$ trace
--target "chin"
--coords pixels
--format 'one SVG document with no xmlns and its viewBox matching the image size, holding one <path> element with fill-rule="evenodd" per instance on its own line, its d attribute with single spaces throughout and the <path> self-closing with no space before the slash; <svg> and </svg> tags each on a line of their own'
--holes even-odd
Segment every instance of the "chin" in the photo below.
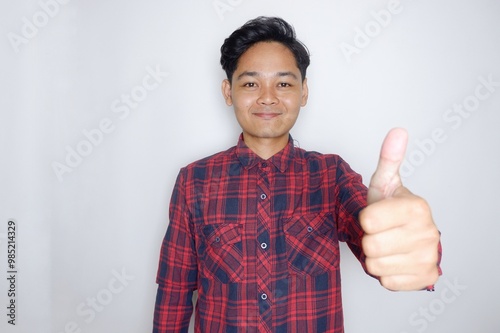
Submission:
<svg viewBox="0 0 500 333">
<path fill-rule="evenodd" d="M 260 134 L 256 137 L 268 139 L 279 138 L 284 137 L 282 136 L 287 135 L 287 133 L 275 132 L 267 132 L 263 133 L 258 133 Z"/>
</svg>

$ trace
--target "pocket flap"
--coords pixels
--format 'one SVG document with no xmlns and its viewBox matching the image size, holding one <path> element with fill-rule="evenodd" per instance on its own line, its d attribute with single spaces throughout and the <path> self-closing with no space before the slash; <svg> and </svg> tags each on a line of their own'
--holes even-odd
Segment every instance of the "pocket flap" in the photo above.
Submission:
<svg viewBox="0 0 500 333">
<path fill-rule="evenodd" d="M 241 241 L 241 224 L 232 223 L 230 224 L 224 223 L 222 224 L 217 224 L 205 225 L 203 228 L 203 233 L 207 240 L 208 244 L 214 247 L 220 247 L 224 245 L 236 243 Z"/>
<path fill-rule="evenodd" d="M 308 237 L 312 235 L 325 234 L 330 230 L 335 227 L 332 214 L 328 213 L 310 213 L 297 217 L 293 217 L 286 221 L 284 227 L 284 232 L 289 235 L 297 238 L 301 238 Z"/>
</svg>

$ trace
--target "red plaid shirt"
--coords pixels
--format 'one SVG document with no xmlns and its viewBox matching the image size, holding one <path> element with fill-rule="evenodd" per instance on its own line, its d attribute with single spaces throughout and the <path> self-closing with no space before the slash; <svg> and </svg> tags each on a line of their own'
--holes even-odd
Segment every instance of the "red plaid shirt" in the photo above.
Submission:
<svg viewBox="0 0 500 333">
<path fill-rule="evenodd" d="M 241 136 L 237 146 L 189 165 L 180 171 L 172 196 L 170 208 L 170 222 L 162 246 L 157 280 L 158 288 L 154 319 L 154 332 L 187 332 L 192 312 L 193 290 L 199 290 L 194 323 L 196 332 L 314 332 L 343 332 L 343 319 L 340 284 L 339 241 L 346 242 L 357 258 L 364 264 L 361 242 L 363 232 L 358 221 L 358 214 L 366 205 L 366 188 L 362 183 L 361 176 L 352 171 L 348 164 L 338 156 L 308 152 L 294 146 L 292 138 L 283 150 L 267 160 L 262 160 L 248 148 Z"/>
</svg>

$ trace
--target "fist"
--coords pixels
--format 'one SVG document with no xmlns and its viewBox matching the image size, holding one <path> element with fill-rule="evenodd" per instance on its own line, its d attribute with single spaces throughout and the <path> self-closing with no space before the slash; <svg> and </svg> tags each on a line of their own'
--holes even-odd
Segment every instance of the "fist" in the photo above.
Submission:
<svg viewBox="0 0 500 333">
<path fill-rule="evenodd" d="M 430 208 L 425 200 L 413 194 L 402 185 L 399 169 L 404 157 L 407 143 L 407 134 L 405 130 L 399 129 L 393 129 L 388 134 L 382 146 L 379 162 L 376 170 L 371 179 L 368 191 L 368 206 L 360 212 L 360 222 L 365 234 L 362 241 L 363 251 L 366 257 L 365 265 L 368 273 L 378 277 L 381 284 L 389 290 L 420 290 L 432 285 L 436 282 L 440 274 L 439 261 L 440 234 L 433 220 Z"/>
</svg>

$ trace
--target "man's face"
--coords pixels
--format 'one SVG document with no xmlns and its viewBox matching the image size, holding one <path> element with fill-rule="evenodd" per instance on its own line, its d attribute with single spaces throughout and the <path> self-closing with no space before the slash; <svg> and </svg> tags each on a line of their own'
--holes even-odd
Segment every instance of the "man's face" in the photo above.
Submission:
<svg viewBox="0 0 500 333">
<path fill-rule="evenodd" d="M 306 80 L 302 80 L 301 74 L 292 52 L 283 44 L 276 42 L 260 42 L 248 49 L 240 58 L 230 84 L 228 80 L 224 80 L 222 87 L 224 97 L 227 105 L 234 107 L 236 117 L 243 131 L 244 139 L 247 144 L 256 142 L 260 139 L 265 139 L 277 142 L 287 142 L 289 132 L 297 118 L 301 107 L 306 105 L 308 94 L 307 84 Z"/>
</svg>

